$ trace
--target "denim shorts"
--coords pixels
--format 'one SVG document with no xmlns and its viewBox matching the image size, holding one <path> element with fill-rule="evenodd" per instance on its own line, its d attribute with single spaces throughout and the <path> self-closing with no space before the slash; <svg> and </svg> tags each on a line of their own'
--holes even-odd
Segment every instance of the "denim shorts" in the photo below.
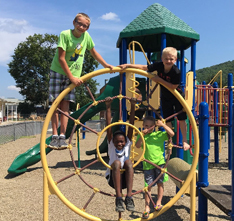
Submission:
<svg viewBox="0 0 234 221">
<path fill-rule="evenodd" d="M 155 168 L 148 170 L 144 170 L 144 174 L 145 186 L 147 186 L 151 184 L 161 173 L 161 170 L 157 168 Z M 164 177 L 165 174 L 163 174 L 160 178 L 153 186 L 154 186 L 158 183 L 163 183 Z M 165 165 L 160 165 L 158 166 L 162 167 Z"/>
<path fill-rule="evenodd" d="M 53 102 L 65 88 L 67 88 L 71 83 L 68 77 L 58 73 L 51 70 L 50 71 L 49 91 L 49 102 Z M 75 102 L 75 94 L 74 89 L 68 93 L 63 99 L 64 100 L 72 102 Z"/>
</svg>

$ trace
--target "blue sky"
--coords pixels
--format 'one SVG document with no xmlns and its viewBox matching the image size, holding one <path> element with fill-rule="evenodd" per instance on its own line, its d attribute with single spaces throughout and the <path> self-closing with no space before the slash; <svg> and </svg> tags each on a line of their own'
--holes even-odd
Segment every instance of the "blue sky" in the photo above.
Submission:
<svg viewBox="0 0 234 221">
<path fill-rule="evenodd" d="M 154 3 L 158 3 L 164 6 L 194 29 L 200 36 L 200 40 L 197 44 L 197 51 L 196 68 L 198 69 L 214 65 L 228 61 L 234 60 L 234 30 L 233 26 L 234 22 L 233 10 L 234 6 L 234 0 L 228 0 L 222 1 L 214 0 L 210 1 L 198 0 L 189 1 L 181 0 L 160 0 L 156 1 L 150 0 L 141 1 L 129 0 L 107 1 L 109 0 L 92 0 L 86 1 L 72 0 L 68 1 L 54 0 L 42 0 L 38 1 L 26 0 L 0 0 L 0 74 L 1 78 L 0 83 L 0 98 L 7 98 L 11 97 L 23 99 L 15 85 L 15 81 L 10 75 L 7 70 L 8 68 L 7 64 L 11 61 L 11 56 L 19 43 L 26 40 L 26 37 L 35 33 L 42 34 L 46 33 L 59 35 L 62 30 L 73 28 L 72 22 L 75 16 L 79 12 L 83 12 L 88 14 L 91 18 L 91 24 L 89 32 L 95 43 L 95 48 L 103 57 L 107 62 L 115 66 L 119 64 L 119 53 L 116 44 L 119 34 L 125 27 L 148 7 Z M 106 75 L 95 78 L 103 86 L 105 79 L 111 78 L 111 75 Z M 147 63 L 140 54 L 135 63 Z M 185 51 L 185 55 L 189 60 L 190 56 L 190 49 Z M 103 68 L 100 65 L 98 69 Z"/>
</svg>

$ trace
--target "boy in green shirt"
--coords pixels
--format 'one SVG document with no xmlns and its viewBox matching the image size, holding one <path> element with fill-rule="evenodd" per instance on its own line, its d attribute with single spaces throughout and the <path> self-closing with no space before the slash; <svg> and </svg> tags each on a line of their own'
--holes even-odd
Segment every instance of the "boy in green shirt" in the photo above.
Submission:
<svg viewBox="0 0 234 221">
<path fill-rule="evenodd" d="M 113 66 L 108 64 L 102 57 L 94 48 L 94 43 L 91 37 L 87 31 L 90 25 L 90 19 L 88 15 L 84 13 L 78 13 L 75 17 L 73 21 L 74 29 L 65 30 L 61 32 L 58 41 L 56 53 L 51 64 L 49 88 L 49 101 L 52 102 L 55 100 L 62 91 L 72 83 L 78 86 L 83 83 L 80 77 L 82 70 L 83 62 L 85 54 L 86 49 L 90 51 L 91 54 L 103 67 L 113 69 Z M 58 136 L 57 130 L 59 123 L 59 115 L 56 111 L 51 118 L 52 128 L 52 140 L 48 146 L 52 148 L 63 148 L 67 147 L 67 143 L 65 141 L 65 135 L 68 119 L 65 115 L 61 114 L 60 136 Z M 69 102 L 75 102 L 75 94 L 73 90 L 67 94 L 60 103 L 59 107 L 62 111 L 68 115 L 69 111 Z"/>
<path fill-rule="evenodd" d="M 163 127 L 166 131 L 154 131 L 155 123 L 155 118 L 151 116 L 146 116 L 143 121 L 143 126 L 144 130 L 141 132 L 144 134 L 145 146 L 145 151 L 144 158 L 157 165 L 163 167 L 165 163 L 164 155 L 164 141 L 168 140 L 168 135 L 173 138 L 174 133 L 170 127 L 165 124 L 160 120 L 156 121 L 156 126 Z M 145 185 L 146 186 L 150 185 L 161 173 L 161 170 L 148 163 L 143 160 L 143 165 Z M 155 210 L 160 210 L 162 207 L 161 203 L 163 196 L 164 189 L 163 182 L 167 181 L 168 177 L 163 175 L 157 182 L 158 188 L 158 195 Z M 150 199 L 147 193 L 145 195 L 145 211 L 143 214 L 143 218 L 148 218 L 150 211 Z M 139 148 L 142 146 L 142 140 L 140 136 L 137 137 L 136 147 Z M 151 186 L 148 190 L 148 192 L 151 197 Z"/>
</svg>

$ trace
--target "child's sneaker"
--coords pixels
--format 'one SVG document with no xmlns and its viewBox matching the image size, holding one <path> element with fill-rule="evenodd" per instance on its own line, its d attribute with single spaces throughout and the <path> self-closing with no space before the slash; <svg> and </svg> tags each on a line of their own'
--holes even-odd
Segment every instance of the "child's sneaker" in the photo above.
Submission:
<svg viewBox="0 0 234 221">
<path fill-rule="evenodd" d="M 117 211 L 115 212 L 124 212 L 125 210 L 124 206 L 124 202 L 122 198 L 116 198 L 115 202 L 116 206 L 115 210 Z"/>
<path fill-rule="evenodd" d="M 48 147 L 53 148 L 59 148 L 60 143 L 59 142 L 59 137 L 57 136 L 52 136 L 52 138 L 50 144 L 49 143 Z"/>
<path fill-rule="evenodd" d="M 67 148 L 68 146 L 68 145 L 65 140 L 66 140 L 65 137 L 66 136 L 60 136 L 59 139 L 59 147 L 62 148 Z"/>
<path fill-rule="evenodd" d="M 132 197 L 126 197 L 125 200 L 126 209 L 129 211 L 134 211 L 135 209 L 134 201 L 133 201 Z"/>
</svg>

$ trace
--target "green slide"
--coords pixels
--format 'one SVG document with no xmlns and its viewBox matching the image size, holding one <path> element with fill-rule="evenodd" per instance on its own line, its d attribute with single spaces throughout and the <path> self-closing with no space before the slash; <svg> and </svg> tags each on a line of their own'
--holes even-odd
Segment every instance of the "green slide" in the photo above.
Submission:
<svg viewBox="0 0 234 221">
<path fill-rule="evenodd" d="M 27 167 L 28 167 L 35 164 L 41 160 L 40 151 L 40 143 L 39 143 L 28 150 L 24 153 L 17 156 L 12 163 L 8 170 L 9 175 L 10 174 L 19 174 L 27 171 Z M 117 76 L 112 78 L 111 77 L 105 89 L 103 92 L 96 100 L 103 100 L 107 97 L 109 96 L 111 97 L 115 96 L 119 94 L 119 84 L 120 80 L 119 76 Z M 88 110 L 84 116 L 80 119 L 81 123 L 84 123 L 89 120 L 96 114 L 101 111 L 106 109 L 105 102 L 102 102 L 95 106 L 94 106 Z M 91 103 L 90 103 L 71 114 L 72 117 L 76 119 L 84 112 Z M 66 137 L 69 137 L 73 128 L 74 124 L 74 122 L 73 121 L 69 119 L 66 132 Z M 112 104 L 112 110 L 118 112 L 119 103 L 118 99 L 115 99 Z M 100 153 L 107 152 L 107 142 L 104 140 L 100 147 Z M 51 136 L 46 139 L 46 144 L 49 144 L 52 137 L 53 136 Z M 46 148 L 46 154 L 50 153 L 53 150 L 49 148 Z M 78 126 L 76 130 L 79 128 Z"/>
</svg>

